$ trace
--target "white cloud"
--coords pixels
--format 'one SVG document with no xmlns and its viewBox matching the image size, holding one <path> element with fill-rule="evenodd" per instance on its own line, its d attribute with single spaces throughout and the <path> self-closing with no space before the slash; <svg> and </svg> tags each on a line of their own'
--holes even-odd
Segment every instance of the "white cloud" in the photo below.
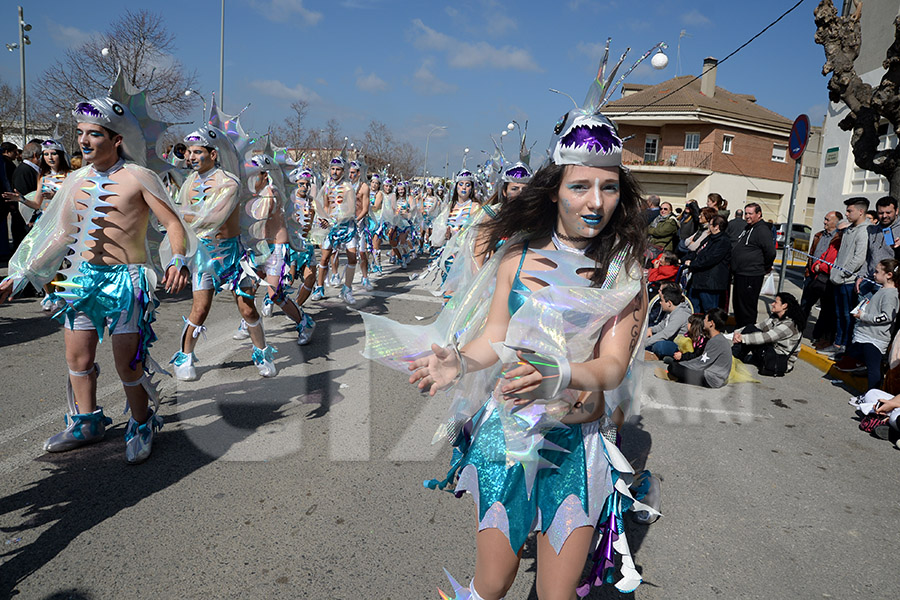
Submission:
<svg viewBox="0 0 900 600">
<path fill-rule="evenodd" d="M 51 21 L 49 24 L 49 33 L 54 40 L 61 45 L 67 47 L 77 47 L 101 35 L 95 31 L 85 31 L 77 28 L 55 23 Z"/>
<path fill-rule="evenodd" d="M 316 83 L 323 86 L 327 86 L 328 84 L 327 80 L 323 79 L 325 78 L 318 77 L 317 79 L 316 77 Z"/>
<path fill-rule="evenodd" d="M 265 17 L 272 21 L 278 22 L 282 22 L 290 18 L 295 15 L 299 15 L 308 25 L 316 25 L 323 17 L 322 13 L 308 9 L 304 5 L 304 0 L 270 0 L 264 1 L 258 0 L 253 2 L 254 6 L 260 9 Z"/>
<path fill-rule="evenodd" d="M 488 33 L 493 36 L 501 36 L 517 29 L 518 25 L 517 21 L 510 16 L 510 10 L 508 10 L 497 0 L 482 0 L 482 17 L 486 26 Z"/>
<path fill-rule="evenodd" d="M 694 9 L 680 17 L 683 24 L 693 26 L 704 26 L 711 25 L 712 21 L 707 17 L 695 9 Z"/>
<path fill-rule="evenodd" d="M 279 80 L 255 80 L 250 82 L 250 86 L 262 93 L 273 97 L 280 98 L 292 101 L 301 100 L 311 103 L 321 102 L 321 98 L 318 94 L 299 83 L 293 87 L 289 87 Z"/>
<path fill-rule="evenodd" d="M 580 42 L 576 45 L 575 52 L 578 54 L 586 56 L 594 61 L 598 61 L 602 58 L 605 47 L 605 43 L 595 42 L 587 43 L 589 42 Z"/>
<path fill-rule="evenodd" d="M 440 51 L 445 53 L 450 66 L 462 69 L 491 67 L 501 69 L 509 69 L 525 71 L 537 71 L 541 70 L 527 50 L 510 46 L 499 48 L 484 42 L 465 42 L 435 30 L 425 25 L 421 19 L 412 20 L 414 31 L 414 43 L 418 48 Z"/>
<path fill-rule="evenodd" d="M 356 84 L 357 88 L 361 90 L 374 93 L 387 90 L 388 84 L 373 72 L 367 75 L 360 75 L 357 77 Z"/>
<path fill-rule="evenodd" d="M 454 92 L 458 89 L 456 85 L 445 82 L 437 77 L 433 72 L 434 60 L 427 57 L 413 75 L 413 87 L 420 93 L 424 95 L 436 95 Z"/>
</svg>

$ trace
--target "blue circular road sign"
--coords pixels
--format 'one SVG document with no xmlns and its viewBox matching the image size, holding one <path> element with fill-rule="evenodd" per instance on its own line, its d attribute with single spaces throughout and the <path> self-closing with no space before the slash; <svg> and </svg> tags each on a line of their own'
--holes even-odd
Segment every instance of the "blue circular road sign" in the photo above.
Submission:
<svg viewBox="0 0 900 600">
<path fill-rule="evenodd" d="M 789 154 L 792 159 L 799 160 L 803 153 L 808 143 L 810 131 L 810 123 L 807 115 L 801 114 L 797 118 L 793 124 L 789 140 Z"/>
</svg>

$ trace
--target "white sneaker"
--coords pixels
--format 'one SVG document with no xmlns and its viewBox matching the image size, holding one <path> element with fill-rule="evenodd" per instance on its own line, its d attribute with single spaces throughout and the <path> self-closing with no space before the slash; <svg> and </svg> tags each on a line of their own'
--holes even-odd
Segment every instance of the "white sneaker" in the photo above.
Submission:
<svg viewBox="0 0 900 600">
<path fill-rule="evenodd" d="M 254 347 L 251 357 L 259 372 L 262 377 L 273 377 L 277 374 L 277 370 L 274 364 L 274 356 L 275 349 L 271 346 L 267 346 L 264 350 Z"/>
<path fill-rule="evenodd" d="M 47 295 L 41 300 L 40 305 L 43 311 L 48 312 L 55 310 L 56 304 L 50 296 L 51 295 Z"/>
<path fill-rule="evenodd" d="M 309 299 L 312 301 L 318 301 L 325 298 L 324 286 L 315 286 L 311 295 Z"/>
<path fill-rule="evenodd" d="M 263 305 L 261 311 L 262 316 L 267 317 L 271 317 L 273 313 L 273 308 L 274 304 L 268 295 L 263 299 Z"/>
<path fill-rule="evenodd" d="M 195 381 L 198 377 L 194 365 L 196 359 L 193 353 L 188 354 L 178 351 L 173 356 L 169 363 L 174 365 L 174 375 L 177 380 L 186 381 Z"/>
<path fill-rule="evenodd" d="M 312 318 L 305 313 L 303 313 L 301 323 L 297 325 L 298 337 L 297 344 L 302 346 L 310 343 L 316 325 Z"/>
<path fill-rule="evenodd" d="M 250 336 L 249 331 L 245 320 L 241 319 L 240 323 L 237 329 L 233 335 L 233 340 L 247 340 Z"/>
<path fill-rule="evenodd" d="M 341 286 L 340 276 L 336 273 L 332 273 L 332 274 L 329 278 L 329 283 L 330 287 L 334 287 L 336 288 Z"/>
<path fill-rule="evenodd" d="M 138 424 L 134 418 L 130 418 L 127 426 L 125 435 L 126 445 L 126 462 L 130 464 L 139 464 L 147 460 L 151 454 L 154 431 L 162 428 L 164 419 L 151 411 L 148 420 L 143 424 Z"/>
<path fill-rule="evenodd" d="M 355 305 L 356 301 L 353 295 L 351 288 L 345 285 L 341 288 L 340 297 L 346 304 L 351 305 Z"/>
<path fill-rule="evenodd" d="M 361 281 L 361 285 L 365 290 L 370 292 L 373 291 L 374 287 L 372 283 L 370 281 L 368 277 L 363 277 Z"/>
</svg>

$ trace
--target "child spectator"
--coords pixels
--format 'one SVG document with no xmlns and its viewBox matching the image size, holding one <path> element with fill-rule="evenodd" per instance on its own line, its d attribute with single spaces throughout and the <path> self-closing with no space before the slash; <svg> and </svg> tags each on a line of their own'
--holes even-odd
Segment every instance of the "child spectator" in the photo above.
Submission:
<svg viewBox="0 0 900 600">
<path fill-rule="evenodd" d="M 882 359 L 886 353 L 891 340 L 891 328 L 900 306 L 895 278 L 900 277 L 900 263 L 893 259 L 883 259 L 877 264 L 874 275 L 875 280 L 882 286 L 868 302 L 862 304 L 851 314 L 857 321 L 854 331 L 852 341 L 843 357 L 835 364 L 835 368 L 842 371 L 852 371 L 861 367 L 865 368 L 868 380 L 868 389 L 875 389 L 881 387 L 882 373 Z"/>
<path fill-rule="evenodd" d="M 719 307 L 708 310 L 704 320 L 704 327 L 708 340 L 701 355 L 688 361 L 670 363 L 668 367 L 668 375 L 674 380 L 695 385 L 713 388 L 722 388 L 727 382 L 732 368 L 732 358 L 729 340 L 722 335 L 726 322 L 726 312 Z"/>
<path fill-rule="evenodd" d="M 650 350 L 660 358 L 673 355 L 678 349 L 677 344 L 673 341 L 676 336 L 687 334 L 687 323 L 691 313 L 691 309 L 678 285 L 667 285 L 661 289 L 659 299 L 661 309 L 666 315 L 662 322 L 647 329 L 646 350 Z"/>
<path fill-rule="evenodd" d="M 754 364 L 758 367 L 760 375 L 781 376 L 791 371 L 798 355 L 804 322 L 802 310 L 794 295 L 787 293 L 781 293 L 776 296 L 771 307 L 771 315 L 762 323 L 745 327 L 735 332 L 733 338 L 733 353 L 734 357 L 748 364 Z"/>
<path fill-rule="evenodd" d="M 674 360 L 679 361 L 688 361 L 701 355 L 706 344 L 707 339 L 704 328 L 705 315 L 701 313 L 695 313 L 690 316 L 688 320 L 688 328 L 686 336 L 680 336 L 676 337 L 675 341 L 678 346 L 678 350 L 673 355 Z"/>
</svg>

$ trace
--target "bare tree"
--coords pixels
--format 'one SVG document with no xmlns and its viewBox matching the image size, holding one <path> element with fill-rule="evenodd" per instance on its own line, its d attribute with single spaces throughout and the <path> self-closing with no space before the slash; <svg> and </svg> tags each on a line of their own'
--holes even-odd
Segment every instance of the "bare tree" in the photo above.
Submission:
<svg viewBox="0 0 900 600">
<path fill-rule="evenodd" d="M 184 96 L 185 90 L 195 87 L 197 80 L 196 72 L 186 72 L 177 58 L 173 35 L 166 28 L 162 15 L 144 10 L 133 11 L 127 10 L 106 32 L 74 49 L 67 50 L 62 59 L 58 60 L 42 74 L 34 97 L 47 114 L 68 110 L 78 101 L 106 94 L 114 80 L 120 65 L 126 79 L 139 90 L 147 88 L 150 99 L 163 117 L 185 117 L 198 100 L 195 95 Z M 100 51 L 104 48 L 109 48 L 109 55 L 104 57 Z"/>
<path fill-rule="evenodd" d="M 2 139 L 6 130 L 15 120 L 19 118 L 20 108 L 20 97 L 18 88 L 14 88 L 0 79 L 0 139 Z"/>
<path fill-rule="evenodd" d="M 843 131 L 852 131 L 851 143 L 856 165 L 860 168 L 880 174 L 889 180 L 891 197 L 900 198 L 900 148 L 879 150 L 879 126 L 882 119 L 887 120 L 896 131 L 900 130 L 900 16 L 894 20 L 895 40 L 887 50 L 883 65 L 886 71 L 877 87 L 863 82 L 855 70 L 855 61 L 858 56 L 862 39 L 860 26 L 861 2 L 856 2 L 855 13 L 841 18 L 830 0 L 822 0 L 814 12 L 816 27 L 815 42 L 823 47 L 826 58 L 822 75 L 833 74 L 828 82 L 829 98 L 832 102 L 844 102 L 850 111 L 838 124 Z"/>
<path fill-rule="evenodd" d="M 308 136 L 303 126 L 305 118 L 307 114 L 309 105 L 305 100 L 297 100 L 292 103 L 290 107 L 292 112 L 289 116 L 285 118 L 282 124 L 271 128 L 273 144 L 291 149 L 303 147 L 308 138 Z"/>
<path fill-rule="evenodd" d="M 372 120 L 363 136 L 364 144 L 363 148 L 370 171 L 379 171 L 390 163 L 390 172 L 409 177 L 419 172 L 422 161 L 416 148 L 407 142 L 398 143 L 386 125 L 380 121 Z"/>
</svg>

